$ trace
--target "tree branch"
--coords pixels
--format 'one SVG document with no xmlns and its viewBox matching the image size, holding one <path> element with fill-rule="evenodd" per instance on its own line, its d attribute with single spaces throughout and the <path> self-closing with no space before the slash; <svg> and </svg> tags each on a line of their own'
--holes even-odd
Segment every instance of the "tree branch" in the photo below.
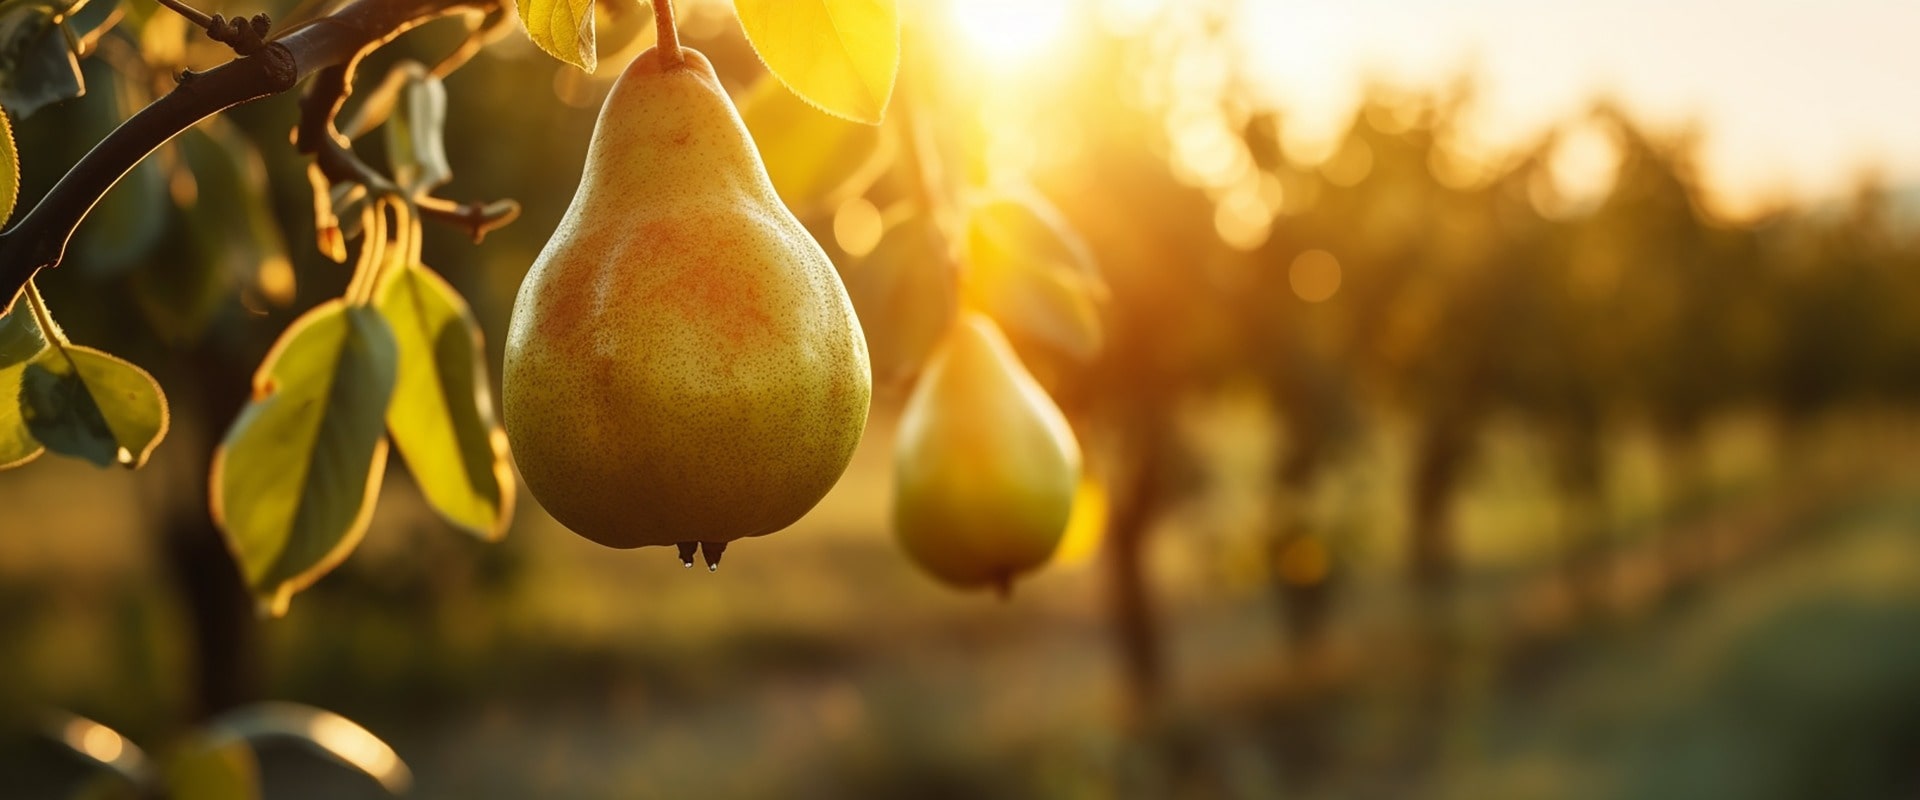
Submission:
<svg viewBox="0 0 1920 800">
<path fill-rule="evenodd" d="M 497 10 L 502 0 L 353 0 L 330 15 L 293 28 L 269 42 L 255 54 L 237 58 L 205 72 L 185 72 L 175 89 L 129 118 L 85 155 L 45 196 L 10 229 L 0 235 L 0 306 L 5 306 L 38 270 L 59 265 L 73 232 L 103 194 L 153 150 L 200 121 L 222 110 L 290 90 L 307 77 L 331 67 L 342 67 L 419 24 L 459 12 Z"/>
</svg>

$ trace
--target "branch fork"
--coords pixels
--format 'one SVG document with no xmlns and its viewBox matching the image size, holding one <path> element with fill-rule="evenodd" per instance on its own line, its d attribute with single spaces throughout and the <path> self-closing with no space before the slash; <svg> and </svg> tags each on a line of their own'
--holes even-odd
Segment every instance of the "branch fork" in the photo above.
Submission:
<svg viewBox="0 0 1920 800">
<path fill-rule="evenodd" d="M 103 195 L 153 150 L 209 116 L 232 107 L 288 91 L 309 77 L 316 77 L 320 106 L 303 102 L 301 127 L 310 137 L 301 152 L 313 153 L 331 178 L 362 178 L 379 175 L 362 165 L 333 127 L 333 117 L 348 91 L 344 81 L 359 58 L 420 24 L 451 15 L 502 12 L 504 0 L 352 0 L 327 16 L 267 38 L 271 22 L 265 15 L 231 19 L 207 16 L 178 0 L 159 1 L 236 50 L 237 58 L 203 72 L 184 72 L 175 88 L 121 124 L 66 173 L 44 197 L 0 235 L 0 299 L 12 299 L 39 270 L 59 265 L 75 228 Z M 421 205 L 426 214 L 461 222 L 476 238 L 517 215 L 518 207 L 507 201 L 472 207 L 441 202 Z M 317 123 L 307 118 L 313 113 L 324 112 Z"/>
</svg>

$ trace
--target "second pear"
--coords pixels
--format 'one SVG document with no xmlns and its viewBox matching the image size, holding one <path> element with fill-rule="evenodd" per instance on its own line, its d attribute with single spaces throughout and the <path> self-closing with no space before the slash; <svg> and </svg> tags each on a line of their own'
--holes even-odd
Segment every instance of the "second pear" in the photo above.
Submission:
<svg viewBox="0 0 1920 800">
<path fill-rule="evenodd" d="M 1082 467 L 1080 449 L 1063 414 L 1016 357 L 1003 334 L 989 317 L 968 310 L 959 319 L 931 360 L 902 413 L 895 450 L 894 523 L 899 540 L 911 558 L 934 577 L 959 588 L 994 587 L 1006 592 L 1015 576 L 1045 565 L 1059 544 L 1070 517 Z"/>
</svg>

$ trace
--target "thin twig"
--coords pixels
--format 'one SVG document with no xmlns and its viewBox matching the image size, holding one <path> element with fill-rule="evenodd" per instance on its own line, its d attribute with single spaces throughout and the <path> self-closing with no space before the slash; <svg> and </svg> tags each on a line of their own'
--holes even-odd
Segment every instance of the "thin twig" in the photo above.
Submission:
<svg viewBox="0 0 1920 800">
<path fill-rule="evenodd" d="M 227 45 L 239 56 L 252 55 L 264 47 L 271 28 L 271 19 L 266 13 L 258 13 L 249 18 L 235 17 L 229 20 L 216 12 L 204 28 L 209 38 Z"/>
<path fill-rule="evenodd" d="M 246 56 L 253 55 L 263 47 L 271 27 L 271 18 L 262 12 L 249 17 L 236 17 L 229 19 L 217 13 L 210 16 L 189 5 L 183 0 L 157 0 L 159 4 L 184 18 L 215 41 L 227 44 L 237 55 Z"/>
<path fill-rule="evenodd" d="M 180 0 L 156 0 L 161 5 L 183 17 L 196 27 L 205 30 L 212 24 L 211 18 L 206 14 Z"/>
<path fill-rule="evenodd" d="M 435 197 L 416 198 L 415 206 L 423 218 L 431 218 L 466 230 L 473 242 L 477 244 L 483 241 L 485 235 L 514 221 L 521 214 L 521 205 L 511 198 L 484 203 L 461 204 Z"/>
</svg>

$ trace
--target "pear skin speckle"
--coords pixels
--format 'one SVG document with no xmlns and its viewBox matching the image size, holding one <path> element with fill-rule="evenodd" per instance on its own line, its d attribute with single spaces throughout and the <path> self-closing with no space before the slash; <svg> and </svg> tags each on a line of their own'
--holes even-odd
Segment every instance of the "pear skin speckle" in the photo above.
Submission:
<svg viewBox="0 0 1920 800">
<path fill-rule="evenodd" d="M 588 539 L 616 548 L 679 544 L 682 562 L 691 566 L 694 542 L 709 543 L 711 567 L 725 542 L 782 530 L 810 510 L 841 476 L 864 430 L 872 390 L 865 340 L 843 286 L 824 252 L 779 200 L 743 124 L 704 56 L 685 48 L 683 66 L 661 70 L 652 50 L 633 61 L 610 92 L 595 128 L 578 194 L 519 289 L 506 341 L 502 401 L 507 436 L 530 493 L 561 523 Z"/>
</svg>

